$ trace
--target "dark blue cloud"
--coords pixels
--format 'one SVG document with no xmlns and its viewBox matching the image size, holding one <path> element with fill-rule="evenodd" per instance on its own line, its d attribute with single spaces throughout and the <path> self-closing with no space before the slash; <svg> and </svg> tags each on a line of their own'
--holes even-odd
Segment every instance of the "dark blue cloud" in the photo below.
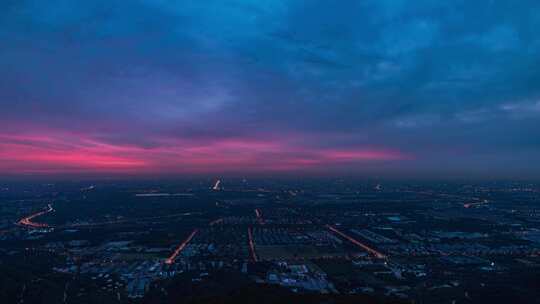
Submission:
<svg viewBox="0 0 540 304">
<path fill-rule="evenodd" d="M 2 1 L 0 12 L 0 116 L 6 130 L 16 130 L 29 123 L 89 132 L 101 140 L 150 147 L 157 146 L 156 136 L 184 138 L 262 138 L 279 134 L 301 134 L 307 146 L 330 147 L 383 146 L 416 155 L 416 160 L 384 170 L 391 172 L 413 172 L 414 168 L 431 174 L 458 171 L 486 174 L 489 167 L 499 174 L 538 176 L 540 169 L 540 20 L 538 1 L 338 1 L 172 1 L 162 0 L 128 1 L 21 1 Z"/>
</svg>

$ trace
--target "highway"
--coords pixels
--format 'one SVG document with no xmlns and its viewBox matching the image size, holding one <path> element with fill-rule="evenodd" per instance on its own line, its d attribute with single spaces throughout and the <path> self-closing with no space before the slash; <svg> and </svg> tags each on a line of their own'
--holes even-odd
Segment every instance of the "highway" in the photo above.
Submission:
<svg viewBox="0 0 540 304">
<path fill-rule="evenodd" d="M 48 204 L 47 209 L 33 214 L 29 216 L 23 218 L 18 221 L 17 224 L 28 227 L 35 228 L 42 228 L 49 227 L 49 225 L 45 223 L 41 223 L 33 222 L 32 220 L 40 216 L 54 211 L 54 210 L 51 204 Z"/>
<path fill-rule="evenodd" d="M 376 257 L 377 258 L 382 259 L 386 258 L 386 256 L 378 251 L 366 245 L 346 234 L 342 232 L 336 228 L 330 225 L 326 225 L 327 228 L 331 231 L 346 239 L 352 243 L 360 247 Z"/>
<path fill-rule="evenodd" d="M 107 221 L 103 222 L 87 223 L 78 223 L 62 226 L 67 228 L 76 227 L 85 227 L 98 226 L 118 224 L 122 224 L 136 222 L 140 222 L 156 220 L 162 219 L 179 217 L 192 215 L 194 213 L 186 212 L 180 213 L 157 216 L 146 217 L 127 219 Z"/>
<path fill-rule="evenodd" d="M 220 185 L 221 181 L 218 179 L 212 188 L 212 190 L 217 191 L 221 190 L 220 189 Z"/>
<path fill-rule="evenodd" d="M 195 229 L 177 248 L 171 256 L 165 260 L 165 263 L 171 265 L 169 264 L 173 264 L 176 259 L 181 252 L 186 246 L 193 238 L 197 233 L 199 229 Z"/>
<path fill-rule="evenodd" d="M 255 250 L 255 245 L 253 239 L 252 233 L 252 229 L 250 226 L 248 229 L 248 235 L 250 251 L 252 259 L 254 262 L 258 262 L 258 258 L 256 253 Z"/>
<path fill-rule="evenodd" d="M 259 208 L 255 209 L 255 213 L 257 218 L 257 220 L 261 225 L 264 224 L 264 220 L 262 216 L 262 213 Z"/>
<path fill-rule="evenodd" d="M 223 218 L 218 218 L 220 219 L 217 219 L 209 223 L 209 226 L 211 226 L 219 224 L 223 222 Z"/>
</svg>

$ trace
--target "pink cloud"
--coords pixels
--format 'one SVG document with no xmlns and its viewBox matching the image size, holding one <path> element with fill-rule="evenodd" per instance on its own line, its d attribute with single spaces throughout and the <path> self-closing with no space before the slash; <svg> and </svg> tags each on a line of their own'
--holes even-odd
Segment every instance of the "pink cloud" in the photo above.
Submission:
<svg viewBox="0 0 540 304">
<path fill-rule="evenodd" d="M 215 139 L 205 141 L 185 139 L 163 138 L 156 140 L 163 144 L 148 148 L 132 145 L 107 143 L 96 139 L 90 135 L 56 130 L 46 130 L 42 132 L 10 134 L 0 134 L 0 173 L 14 174 L 81 173 L 153 174 L 245 172 L 268 172 L 316 169 L 347 163 L 360 163 L 364 162 L 404 160 L 410 158 L 399 151 L 373 148 L 333 149 L 315 148 L 297 144 L 294 138 L 248 139 L 237 138 Z"/>
</svg>

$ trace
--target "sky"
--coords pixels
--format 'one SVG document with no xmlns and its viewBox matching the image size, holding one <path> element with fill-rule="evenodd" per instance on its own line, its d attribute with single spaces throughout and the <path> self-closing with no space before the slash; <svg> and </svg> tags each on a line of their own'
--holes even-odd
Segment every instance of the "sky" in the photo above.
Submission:
<svg viewBox="0 0 540 304">
<path fill-rule="evenodd" d="M 97 176 L 223 175 L 354 175 L 370 177 L 429 177 L 540 178 L 540 2 L 535 0 L 509 1 L 454 1 L 358 0 L 354 1 L 282 0 L 142 0 L 136 1 L 114 0 L 74 1 L 68 0 L 5 0 L 0 2 L 0 176 L 92 175 Z"/>
</svg>

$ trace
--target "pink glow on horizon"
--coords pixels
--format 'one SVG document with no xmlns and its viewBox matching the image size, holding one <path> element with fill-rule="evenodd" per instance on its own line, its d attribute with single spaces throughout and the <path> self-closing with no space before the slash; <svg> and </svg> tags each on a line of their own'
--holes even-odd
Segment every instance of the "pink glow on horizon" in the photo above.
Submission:
<svg viewBox="0 0 540 304">
<path fill-rule="evenodd" d="M 157 140 L 158 144 L 149 148 L 134 145 L 114 144 L 101 141 L 90 135 L 48 130 L 46 133 L 13 134 L 0 134 L 0 174 L 48 174 L 71 173 L 116 173 L 139 174 L 184 173 L 243 172 L 288 171 L 319 168 L 345 163 L 406 160 L 408 156 L 398 151 L 372 148 L 340 149 L 329 149 L 308 147 L 299 145 L 289 138 L 274 138 L 266 141 L 255 139 L 215 139 L 203 141 L 199 140 L 163 138 Z"/>
<path fill-rule="evenodd" d="M 325 151 L 325 156 L 329 159 L 345 161 L 350 160 L 352 161 L 357 160 L 398 160 L 407 158 L 402 153 L 394 151 L 380 150 L 352 150 L 334 150 L 330 151 Z"/>
</svg>

